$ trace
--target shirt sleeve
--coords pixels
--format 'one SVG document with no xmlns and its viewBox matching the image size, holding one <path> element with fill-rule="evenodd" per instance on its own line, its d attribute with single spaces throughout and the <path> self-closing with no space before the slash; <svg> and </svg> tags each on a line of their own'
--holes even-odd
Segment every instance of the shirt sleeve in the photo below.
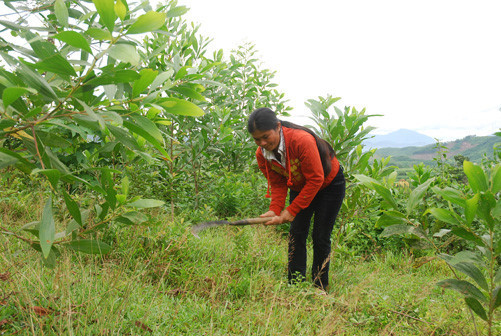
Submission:
<svg viewBox="0 0 501 336">
<path fill-rule="evenodd" d="M 291 204 L 287 208 L 287 209 L 291 215 L 296 216 L 299 211 L 308 207 L 311 203 L 323 184 L 324 180 L 324 174 L 319 152 L 318 151 L 315 138 L 309 134 L 293 141 L 292 140 L 290 145 L 296 149 L 301 166 L 301 172 L 305 179 L 305 184 L 304 186 Z"/>
<path fill-rule="evenodd" d="M 274 212 L 279 215 L 284 208 L 288 190 L 287 183 L 287 179 L 283 176 L 271 169 L 271 165 L 264 157 L 259 148 L 256 154 L 257 161 L 260 169 L 267 179 L 269 184 L 271 188 L 271 201 L 269 209 Z"/>
</svg>

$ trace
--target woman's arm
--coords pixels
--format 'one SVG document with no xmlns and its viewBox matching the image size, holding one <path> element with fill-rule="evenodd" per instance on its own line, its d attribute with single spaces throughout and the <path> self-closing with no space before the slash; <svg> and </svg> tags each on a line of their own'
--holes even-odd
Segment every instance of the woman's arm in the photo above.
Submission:
<svg viewBox="0 0 501 336">
<path fill-rule="evenodd" d="M 295 199 L 287 208 L 288 212 L 295 217 L 299 211 L 309 206 L 323 184 L 324 180 L 324 174 L 319 152 L 314 137 L 306 133 L 305 135 L 291 140 L 289 145 L 294 148 L 294 150 L 298 155 L 301 167 L 301 172 L 305 180 L 305 184 Z"/>
<path fill-rule="evenodd" d="M 288 190 L 286 178 L 273 170 L 270 165 L 263 156 L 259 148 L 256 154 L 257 161 L 260 169 L 267 179 L 269 184 L 271 188 L 271 201 L 270 205 L 269 210 L 277 214 L 281 213 L 284 208 Z"/>
</svg>

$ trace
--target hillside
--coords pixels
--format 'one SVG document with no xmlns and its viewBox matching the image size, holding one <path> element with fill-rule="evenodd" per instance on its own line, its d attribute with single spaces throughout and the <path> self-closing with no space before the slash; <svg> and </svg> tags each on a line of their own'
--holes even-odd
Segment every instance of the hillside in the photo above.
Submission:
<svg viewBox="0 0 501 336">
<path fill-rule="evenodd" d="M 448 149 L 447 157 L 451 160 L 457 155 L 462 155 L 469 158 L 472 162 L 480 162 L 484 154 L 492 158 L 494 144 L 500 142 L 500 138 L 496 136 L 467 136 L 466 138 L 443 143 Z M 418 164 L 422 162 L 429 165 L 433 163 L 433 159 L 436 155 L 437 151 L 436 144 L 424 146 L 412 146 L 401 148 L 378 148 L 374 157 L 377 158 L 392 156 L 390 164 L 398 166 L 402 168 L 407 167 L 412 167 L 413 164 Z"/>
<path fill-rule="evenodd" d="M 399 129 L 399 130 L 383 135 L 376 135 L 373 137 L 364 141 L 364 145 L 368 148 L 384 148 L 389 147 L 396 148 L 400 148 L 412 146 L 423 146 L 436 143 L 433 138 L 411 130 L 405 129 Z"/>
</svg>

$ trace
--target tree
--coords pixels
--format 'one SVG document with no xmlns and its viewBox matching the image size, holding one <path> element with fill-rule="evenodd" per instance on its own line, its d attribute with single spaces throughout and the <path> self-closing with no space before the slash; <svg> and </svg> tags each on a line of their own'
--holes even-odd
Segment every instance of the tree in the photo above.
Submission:
<svg viewBox="0 0 501 336">
<path fill-rule="evenodd" d="M 0 23 L 11 36 L 3 35 L 0 48 L 0 94 L 2 101 L 0 108 L 0 168 L 14 166 L 26 173 L 39 174 L 45 177 L 51 194 L 46 201 L 41 220 L 23 228 L 35 238 L 1 229 L 41 251 L 45 264 L 52 265 L 59 252 L 56 246 L 62 246 L 89 253 L 107 252 L 110 246 L 90 235 L 114 222 L 129 224 L 145 222 L 149 217 L 136 210 L 163 205 L 161 200 L 129 198 L 127 177 L 120 179 L 121 171 L 115 168 L 134 160 L 157 161 L 170 161 L 170 155 L 165 149 L 164 136 L 158 127 L 170 122 L 169 115 L 203 116 L 203 110 L 195 104 L 171 93 L 177 88 L 179 92 L 194 79 L 201 79 L 200 75 L 192 73 L 190 77 L 186 66 L 180 66 L 173 48 L 171 55 L 163 53 L 166 47 L 148 48 L 137 39 L 154 39 L 158 37 L 179 35 L 179 17 L 188 10 L 172 1 L 154 11 L 146 1 L 132 8 L 123 0 L 65 1 L 58 0 L 34 3 L 26 1 L 4 1 L 4 5 L 13 10 Z M 89 209 L 81 209 L 70 193 L 78 184 L 93 193 L 95 202 Z M 72 219 L 63 231 L 55 233 L 58 217 L 52 209 L 59 199 L 63 200 Z M 161 56 L 174 60 L 169 64 L 155 62 Z"/>
</svg>

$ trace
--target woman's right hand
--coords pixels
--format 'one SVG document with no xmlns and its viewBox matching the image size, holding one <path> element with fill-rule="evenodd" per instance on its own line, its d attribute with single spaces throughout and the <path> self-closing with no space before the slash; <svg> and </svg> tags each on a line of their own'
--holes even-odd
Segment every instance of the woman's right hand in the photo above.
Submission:
<svg viewBox="0 0 501 336">
<path fill-rule="evenodd" d="M 270 210 L 271 211 L 269 211 L 265 213 L 260 215 L 261 218 L 266 217 L 273 217 L 277 216 L 275 212 Z"/>
<path fill-rule="evenodd" d="M 267 222 L 263 224 L 266 225 L 278 225 L 282 223 L 279 216 L 273 211 L 271 211 L 271 210 L 259 216 L 262 217 L 268 217 L 272 218 Z"/>
</svg>

